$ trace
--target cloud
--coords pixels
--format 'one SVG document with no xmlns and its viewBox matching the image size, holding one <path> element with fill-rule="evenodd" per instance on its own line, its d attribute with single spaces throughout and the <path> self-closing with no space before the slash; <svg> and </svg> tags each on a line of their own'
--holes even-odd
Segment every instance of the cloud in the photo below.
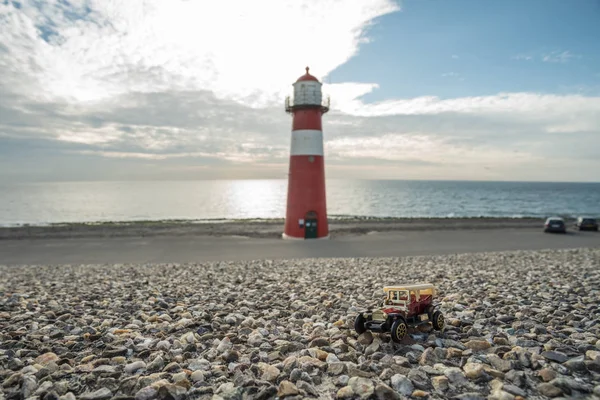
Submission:
<svg viewBox="0 0 600 400">
<path fill-rule="evenodd" d="M 386 0 L 343 2 L 333 0 L 284 2 L 268 0 L 251 3 L 242 1 L 206 2 L 149 0 L 125 2 L 85 0 L 49 0 L 45 2 L 0 3 L 0 179 L 64 179 L 276 177 L 285 178 L 289 154 L 291 119 L 284 111 L 283 100 L 307 64 L 320 80 L 358 54 L 360 46 L 369 41 L 368 30 L 380 17 L 400 10 L 399 4 Z M 331 176 L 486 178 L 545 176 L 556 173 L 549 166 L 561 165 L 574 178 L 593 178 L 592 168 L 578 174 L 576 166 L 597 163 L 588 149 L 599 146 L 600 97 L 527 93 L 502 93 L 471 97 L 443 98 L 432 96 L 393 98 L 367 104 L 362 97 L 382 89 L 377 81 L 324 84 L 324 92 L 332 97 L 331 111 L 324 116 L 325 149 Z"/>
<path fill-rule="evenodd" d="M 534 57 L 530 55 L 515 55 L 517 56 L 513 56 L 510 58 L 517 60 L 521 60 L 530 61 L 534 59 Z"/>
<path fill-rule="evenodd" d="M 522 60 L 529 61 L 538 60 L 543 62 L 558 63 L 566 63 L 575 58 L 579 59 L 583 56 L 576 54 L 574 54 L 568 50 L 563 51 L 556 50 L 546 53 L 533 55 L 531 54 L 521 54 L 510 57 L 516 60 Z"/>
<path fill-rule="evenodd" d="M 572 54 L 570 51 L 553 51 L 553 52 L 543 55 L 542 59 L 544 62 L 565 63 L 574 58 L 581 58 L 579 57 L 581 56 Z"/>
<path fill-rule="evenodd" d="M 365 30 L 375 18 L 397 10 L 399 5 L 387 0 L 376 0 L 371 2 L 307 1 L 282 2 L 277 0 L 204 2 L 181 1 L 164 2 L 156 0 L 123 2 L 117 1 L 79 1 L 68 7 L 60 0 L 50 0 L 42 5 L 38 3 L 24 3 L 20 9 L 8 3 L 0 5 L 0 14 L 5 27 L 2 32 L 2 43 L 6 44 L 2 66 L 11 73 L 5 78 L 16 91 L 30 93 L 36 88 L 39 97 L 46 99 L 88 102 L 98 101 L 133 92 L 149 93 L 166 90 L 209 90 L 222 99 L 234 99 L 248 105 L 258 106 L 277 103 L 286 88 L 281 84 L 291 80 L 307 63 L 318 73 L 325 75 L 345 62 L 357 52 L 359 44 L 365 40 Z M 30 78 L 27 82 L 18 82 L 23 73 Z"/>
</svg>

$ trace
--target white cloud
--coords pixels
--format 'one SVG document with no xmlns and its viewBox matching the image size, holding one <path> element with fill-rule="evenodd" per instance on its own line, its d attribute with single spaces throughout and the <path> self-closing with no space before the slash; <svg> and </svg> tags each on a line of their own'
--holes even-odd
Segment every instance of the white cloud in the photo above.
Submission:
<svg viewBox="0 0 600 400">
<path fill-rule="evenodd" d="M 568 50 L 563 51 L 555 50 L 550 52 L 537 55 L 527 54 L 521 54 L 510 57 L 516 60 L 521 60 L 530 61 L 538 59 L 543 62 L 558 63 L 566 63 L 570 60 L 576 58 L 582 58 L 582 55 L 574 54 Z"/>
<path fill-rule="evenodd" d="M 533 56 L 529 55 L 517 55 L 510 58 L 517 60 L 522 60 L 529 61 L 533 60 Z"/>
<path fill-rule="evenodd" d="M 255 173 L 285 177 L 289 147 L 291 120 L 283 111 L 283 100 L 306 65 L 321 79 L 356 55 L 361 44 L 368 41 L 367 29 L 377 18 L 400 9 L 393 0 L 355 1 L 226 1 L 222 2 L 135 0 L 125 2 L 92 0 L 71 1 L 71 8 L 57 0 L 43 2 L 23 2 L 21 9 L 0 2 L 0 137 L 19 138 L 25 150 L 36 140 L 54 140 L 58 147 L 52 149 L 53 154 L 117 162 L 131 160 L 127 165 L 132 172 L 138 164 L 148 174 L 187 172 L 214 173 L 216 166 L 248 176 Z M 586 157 L 586 150 L 570 137 L 584 134 L 589 148 L 599 144 L 600 98 L 577 95 L 557 95 L 530 93 L 503 93 L 471 97 L 447 98 L 424 96 L 367 103 L 362 97 L 381 89 L 378 82 L 341 82 L 323 85 L 325 93 L 331 96 L 331 112 L 324 117 L 325 147 L 333 170 L 347 177 L 346 170 L 359 174 L 357 165 L 377 175 L 376 168 L 385 168 L 388 174 L 432 176 L 463 177 L 486 163 L 486 175 L 508 173 L 522 177 L 516 165 L 529 170 L 557 163 L 574 172 L 576 161 Z M 556 59 L 569 59 L 569 52 L 555 54 Z M 43 156 L 33 161 L 44 163 Z M 450 71 L 448 77 L 459 77 Z"/>
<path fill-rule="evenodd" d="M 579 57 L 581 56 L 572 54 L 570 51 L 553 51 L 553 52 L 543 55 L 542 59 L 544 62 L 565 63 L 569 61 L 570 59 L 575 58 L 581 58 Z"/>
<path fill-rule="evenodd" d="M 289 88 L 284 85 L 303 73 L 304 65 L 308 64 L 316 74 L 325 75 L 346 61 L 356 53 L 360 42 L 364 40 L 364 30 L 373 19 L 399 9 L 392 0 L 342 2 L 333 0 L 316 2 L 306 1 L 285 2 L 276 0 L 207 2 L 146 0 L 81 2 L 75 13 L 83 18 L 73 22 L 65 17 L 62 3 L 52 0 L 39 10 L 37 4 L 24 3 L 21 11 L 9 5 L 0 5 L 0 14 L 5 25 L 0 37 L 7 46 L 11 56 L 3 59 L 3 67 L 12 72 L 12 85 L 19 71 L 31 79 L 16 90 L 31 94 L 35 87 L 45 99 L 63 99 L 74 102 L 103 100 L 134 91 L 146 93 L 167 90 L 210 90 L 221 98 L 236 99 L 248 105 L 276 104 Z M 36 24 L 43 24 L 52 20 L 56 34 L 48 44 L 36 33 Z"/>
</svg>

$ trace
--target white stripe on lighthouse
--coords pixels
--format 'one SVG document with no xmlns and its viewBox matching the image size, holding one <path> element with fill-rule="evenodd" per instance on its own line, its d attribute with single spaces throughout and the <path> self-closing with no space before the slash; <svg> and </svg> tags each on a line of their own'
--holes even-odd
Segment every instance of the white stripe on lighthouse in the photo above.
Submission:
<svg viewBox="0 0 600 400">
<path fill-rule="evenodd" d="M 310 130 L 298 130 L 292 131 L 291 152 L 291 156 L 300 155 L 308 155 L 323 156 L 324 153 L 323 148 L 323 135 L 321 130 Z"/>
</svg>

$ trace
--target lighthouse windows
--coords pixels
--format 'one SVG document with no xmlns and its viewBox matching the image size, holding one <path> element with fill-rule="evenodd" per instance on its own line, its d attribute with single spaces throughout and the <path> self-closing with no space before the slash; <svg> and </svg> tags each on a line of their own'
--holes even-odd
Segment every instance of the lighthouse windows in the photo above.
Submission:
<svg viewBox="0 0 600 400">
<path fill-rule="evenodd" d="M 312 155 L 308 157 L 308 161 L 311 163 L 315 162 L 314 161 L 314 155 L 313 157 Z"/>
<path fill-rule="evenodd" d="M 308 82 L 301 82 L 294 84 L 294 104 L 297 105 L 307 104 L 308 105 L 321 105 L 322 101 L 321 83 L 316 81 L 310 81 Z"/>
</svg>

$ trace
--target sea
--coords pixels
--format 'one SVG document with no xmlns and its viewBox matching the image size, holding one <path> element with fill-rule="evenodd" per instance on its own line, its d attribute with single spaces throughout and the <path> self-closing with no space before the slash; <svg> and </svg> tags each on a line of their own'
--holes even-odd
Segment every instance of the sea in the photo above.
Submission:
<svg viewBox="0 0 600 400">
<path fill-rule="evenodd" d="M 62 223 L 136 221 L 191 220 L 198 222 L 240 219 L 261 219 L 284 218 L 287 193 L 287 180 L 269 180 L 144 181 L 122 182 L 72 182 L 6 183 L 0 184 L 0 226 L 41 225 Z M 445 217 L 449 218 L 466 217 L 542 218 L 555 215 L 569 218 L 584 215 L 600 217 L 600 183 L 497 182 L 465 181 L 335 180 L 327 180 L 326 189 L 328 214 L 331 219 L 361 217 L 399 217 L 410 218 Z"/>
</svg>

